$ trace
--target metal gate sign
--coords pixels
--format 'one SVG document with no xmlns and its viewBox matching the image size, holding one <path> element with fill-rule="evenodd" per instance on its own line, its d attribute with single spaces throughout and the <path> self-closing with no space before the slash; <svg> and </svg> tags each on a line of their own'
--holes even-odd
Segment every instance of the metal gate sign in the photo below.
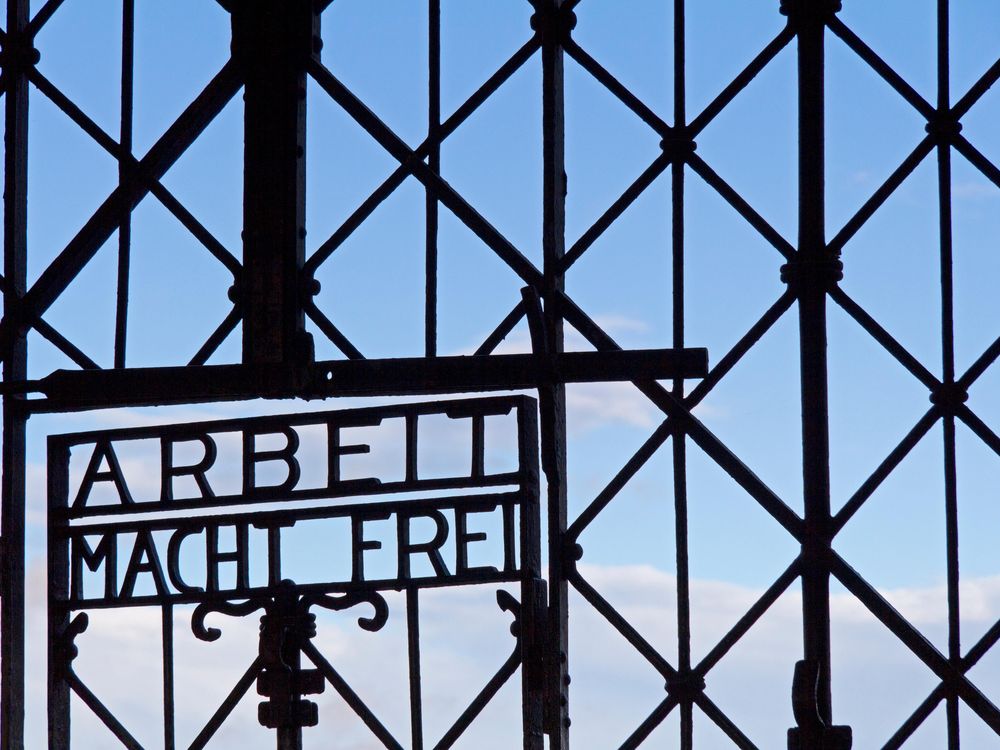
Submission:
<svg viewBox="0 0 1000 750">
<path fill-rule="evenodd" d="M 533 643 L 544 608 L 544 584 L 541 580 L 536 405 L 529 397 L 498 397 L 56 435 L 49 438 L 49 674 L 50 747 L 70 747 L 70 694 L 75 693 L 127 747 L 141 747 L 127 729 L 128 717 L 116 717 L 74 672 L 75 638 L 87 628 L 87 609 L 193 605 L 191 629 L 203 641 L 217 640 L 221 631 L 206 624 L 208 615 L 261 616 L 259 651 L 247 673 L 190 746 L 204 748 L 253 683 L 264 700 L 257 708 L 260 724 L 275 730 L 279 748 L 301 748 L 302 728 L 318 724 L 318 706 L 304 697 L 334 687 L 386 747 L 402 747 L 311 642 L 317 630 L 313 607 L 342 610 L 359 607 L 361 628 L 380 630 L 390 615 L 384 591 L 405 591 L 411 640 L 410 659 L 419 681 L 418 593 L 422 588 L 479 584 L 520 584 L 520 602 L 504 589 L 497 592 L 500 605 L 515 615 L 518 662 L 527 666 L 522 675 L 525 748 L 541 738 L 541 697 Z M 340 536 L 323 539 L 323 546 L 340 551 L 340 565 L 332 557 L 307 561 L 304 580 L 291 580 L 287 574 L 290 530 L 329 534 L 333 518 Z M 484 688 L 437 746 L 450 747 L 514 670 L 507 669 Z M 169 738 L 173 724 L 172 649 L 164 643 L 165 719 Z M 504 418 L 515 427 L 509 445 L 487 446 L 487 420 Z M 447 451 L 466 455 L 461 467 L 426 466 Z M 427 445 L 434 421 L 449 428 L 450 439 Z M 487 461 L 487 454 L 506 455 L 507 463 L 500 470 Z M 370 475 L 358 475 L 359 457 L 379 454 L 364 464 Z M 165 616 L 164 641 L 174 638 Z M 124 461 L 126 452 L 147 459 Z M 420 713 L 419 701 L 411 701 L 411 712 Z"/>
</svg>

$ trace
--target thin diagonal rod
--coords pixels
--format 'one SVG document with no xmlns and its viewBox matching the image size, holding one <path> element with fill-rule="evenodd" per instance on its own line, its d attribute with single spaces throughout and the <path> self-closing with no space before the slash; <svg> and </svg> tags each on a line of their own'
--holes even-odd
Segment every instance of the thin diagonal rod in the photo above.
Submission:
<svg viewBox="0 0 1000 750">
<path fill-rule="evenodd" d="M 967 704 L 996 733 L 1000 734 L 1000 710 L 975 687 L 968 680 L 961 671 L 946 658 L 872 587 L 836 553 L 830 553 L 830 569 L 852 594 L 856 597 L 905 645 Z"/>
<path fill-rule="evenodd" d="M 1000 437 L 973 412 L 964 404 L 957 409 L 956 415 L 990 448 L 1000 456 Z"/>
<path fill-rule="evenodd" d="M 709 372 L 692 390 L 684 400 L 685 407 L 690 411 L 707 396 L 711 391 L 742 359 L 750 350 L 778 321 L 794 304 L 795 294 L 787 289 L 782 295 L 741 338 L 716 364 Z"/>
<path fill-rule="evenodd" d="M 1000 337 L 998 337 L 957 381 L 959 386 L 966 390 L 974 384 L 997 359 L 1000 355 Z"/>
<path fill-rule="evenodd" d="M 985 176 L 996 185 L 1000 188 L 1000 169 L 995 165 L 968 141 L 965 137 L 960 136 L 953 141 L 954 148 L 960 152 L 963 156 Z"/>
<path fill-rule="evenodd" d="M 881 77 L 922 115 L 929 121 L 937 117 L 934 107 L 925 99 L 873 50 L 838 18 L 834 17 L 827 22 L 831 31 L 837 36 Z"/>
<path fill-rule="evenodd" d="M 403 750 L 402 746 L 395 740 L 391 734 L 334 668 L 310 641 L 303 645 L 302 651 L 323 674 L 327 680 L 348 705 L 361 719 L 383 745 L 390 750 Z"/>
<path fill-rule="evenodd" d="M 898 750 L 930 715 L 945 696 L 945 690 L 940 684 L 918 707 L 884 745 L 882 750 Z"/>
<path fill-rule="evenodd" d="M 940 411 L 935 407 L 929 410 L 923 416 L 846 502 L 833 518 L 831 525 L 831 533 L 837 535 L 850 520 L 870 498 L 878 488 L 937 422 L 940 417 Z"/>
<path fill-rule="evenodd" d="M 144 750 L 140 744 L 74 672 L 70 670 L 66 676 L 66 680 L 72 689 L 90 709 L 124 746 L 130 750 Z"/>
<path fill-rule="evenodd" d="M 663 138 L 671 133 L 670 126 L 593 58 L 570 38 L 564 44 L 564 48 L 567 54 L 617 98 L 638 117 Z"/>
<path fill-rule="evenodd" d="M 678 676 L 678 671 L 592 586 L 583 577 L 578 571 L 574 571 L 567 579 L 577 590 L 626 640 L 638 653 L 642 656 L 666 679 L 672 679 Z"/>
<path fill-rule="evenodd" d="M 37 318 L 32 327 L 44 338 L 55 346 L 75 363 L 83 369 L 102 369 L 94 361 L 56 329 L 49 324 L 42 318 Z"/>
<path fill-rule="evenodd" d="M 200 750 L 205 747 L 235 708 L 262 671 L 264 666 L 262 658 L 258 656 L 238 681 L 219 707 L 196 737 L 189 747 L 189 750 Z"/>
<path fill-rule="evenodd" d="M 320 329 L 327 338 L 346 356 L 350 359 L 364 359 L 363 355 L 339 329 L 321 311 L 312 300 L 307 300 L 304 304 L 305 313 Z"/>
<path fill-rule="evenodd" d="M 928 136 L 921 141 L 900 165 L 875 192 L 835 236 L 828 244 L 828 249 L 835 253 L 841 253 L 846 245 L 896 190 L 915 170 L 924 159 L 933 151 L 934 143 L 932 137 Z"/>
<path fill-rule="evenodd" d="M 676 430 L 677 425 L 675 420 L 665 419 L 654 431 L 586 508 L 580 514 L 565 532 L 565 538 L 575 543 L 580 535 L 607 506 Z"/>
<path fill-rule="evenodd" d="M 63 4 L 65 0 L 48 0 L 31 20 L 26 29 L 26 34 L 33 39 L 59 8 Z"/>
<path fill-rule="evenodd" d="M 487 705 L 518 669 L 520 662 L 520 646 L 518 645 L 497 672 L 483 688 L 435 746 L 433 750 L 449 750 Z"/>
<path fill-rule="evenodd" d="M 976 665 L 997 642 L 1000 642 L 1000 620 L 998 620 L 979 640 L 969 651 L 962 661 L 962 670 L 966 672 Z"/>
<path fill-rule="evenodd" d="M 895 750 L 903 745 L 930 715 L 941 701 L 949 695 L 947 684 L 942 681 L 930 694 L 904 723 L 883 746 L 883 750 Z M 964 674 L 976 664 L 1000 638 L 1000 622 L 997 622 L 980 640 L 970 651 L 962 661 L 960 665 L 960 671 Z"/>
<path fill-rule="evenodd" d="M 631 735 L 620 745 L 619 750 L 634 750 L 640 747 L 649 736 L 667 717 L 678 704 L 676 696 L 668 695 L 654 709 Z"/>
<path fill-rule="evenodd" d="M 483 342 L 475 352 L 474 355 L 486 355 L 492 353 L 521 320 L 525 314 L 523 299 L 507 314 L 494 330 Z"/>
<path fill-rule="evenodd" d="M 95 362 L 57 330 L 42 318 L 36 318 L 32 325 L 37 332 L 83 369 L 101 369 Z M 16 292 L 0 274 L 0 290 L 9 307 L 17 296 Z"/>
<path fill-rule="evenodd" d="M 671 162 L 670 157 L 662 153 L 641 173 L 597 220 L 567 251 L 562 260 L 560 271 L 565 273 L 644 192 L 664 172 Z"/>
<path fill-rule="evenodd" d="M 150 192 L 205 248 L 214 257 L 224 265 L 234 278 L 238 278 L 242 272 L 242 264 L 203 224 L 196 219 L 162 183 L 157 182 L 151 185 Z"/>
<path fill-rule="evenodd" d="M 234 306 L 219 325 L 189 362 L 188 366 L 197 366 L 204 365 L 236 327 L 239 323 L 242 317 L 238 307 Z"/>
<path fill-rule="evenodd" d="M 1000 78 L 1000 59 L 998 59 L 955 105 L 951 109 L 951 114 L 956 120 L 962 118 Z"/>
<path fill-rule="evenodd" d="M 797 557 L 781 575 L 764 593 L 696 666 L 694 672 L 703 677 L 721 660 L 798 578 L 801 572 L 801 560 Z"/>
<path fill-rule="evenodd" d="M 687 133 L 693 138 L 706 128 L 749 84 L 794 38 L 794 33 L 787 24 L 776 36 L 706 107 L 702 112 L 695 117 L 687 127 Z"/>
<path fill-rule="evenodd" d="M 929 371 L 841 288 L 836 286 L 830 293 L 831 298 L 909 372 L 930 390 L 936 390 L 940 385 L 940 381 Z"/>
<path fill-rule="evenodd" d="M 696 695 L 694 701 L 698 706 L 727 736 L 738 747 L 742 750 L 759 750 L 757 746 L 749 739 L 723 711 L 702 692 Z"/>
<path fill-rule="evenodd" d="M 741 196 L 702 159 L 695 154 L 688 157 L 688 163 L 693 170 L 728 203 L 766 240 L 787 260 L 791 260 L 796 251 L 789 242 L 776 230 Z"/>
</svg>

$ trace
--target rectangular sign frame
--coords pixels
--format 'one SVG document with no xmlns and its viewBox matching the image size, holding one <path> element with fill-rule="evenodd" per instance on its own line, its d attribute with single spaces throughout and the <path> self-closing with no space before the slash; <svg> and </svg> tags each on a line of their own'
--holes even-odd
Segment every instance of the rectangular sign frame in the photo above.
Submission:
<svg viewBox="0 0 1000 750">
<path fill-rule="evenodd" d="M 421 588 L 486 584 L 519 586 L 520 602 L 501 589 L 497 600 L 515 616 L 523 697 L 522 703 L 526 748 L 541 734 L 542 694 L 541 642 L 547 606 L 541 567 L 537 402 L 532 397 L 512 395 L 139 427 L 51 435 L 48 440 L 48 614 L 50 747 L 69 748 L 70 692 L 75 692 L 128 745 L 127 731 L 73 673 L 74 640 L 87 626 L 86 610 L 152 606 L 167 612 L 175 605 L 196 605 L 194 620 L 210 611 L 229 613 L 257 602 L 262 607 L 277 606 L 290 597 L 300 602 L 384 603 L 383 591 L 406 591 L 408 621 Z M 350 518 L 351 576 L 296 584 L 282 578 L 280 531 L 299 522 L 333 518 Z M 338 466 L 341 456 L 369 452 L 368 444 L 342 444 L 341 429 L 378 426 L 391 419 L 403 420 L 405 466 L 402 479 L 344 479 Z M 430 415 L 469 422 L 469 471 L 423 478 L 418 458 L 419 422 Z M 124 442 L 160 441 L 160 491 L 157 497 L 133 496 L 116 451 Z M 486 418 L 514 414 L 517 461 L 514 471 L 490 471 L 486 459 Z M 395 519 L 397 575 L 365 577 L 364 558 L 380 543 L 365 536 L 366 521 Z M 325 427 L 326 485 L 300 486 L 299 427 Z M 217 493 L 208 476 L 218 458 L 217 437 L 236 433 L 241 441 L 241 492 Z M 486 541 L 486 533 L 468 529 L 469 515 L 500 512 L 503 565 L 470 565 L 469 546 Z M 178 551 L 198 535 L 205 537 L 205 578 L 187 583 Z M 250 583 L 249 529 L 267 533 L 267 584 Z M 257 483 L 257 467 L 268 462 L 284 464 L 285 478 L 278 484 Z M 83 450 L 90 453 L 78 485 L 71 488 L 71 454 Z M 179 443 L 201 442 L 202 458 L 179 462 L 174 449 Z M 410 536 L 410 521 L 429 518 L 436 531 L 428 540 L 426 521 L 416 542 Z M 175 497 L 173 482 L 182 476 L 201 496 Z M 429 561 L 430 575 L 411 571 L 410 558 Z M 225 551 L 219 549 L 219 531 L 229 526 L 234 531 Z M 439 553 L 447 539 L 455 555 L 447 564 Z M 104 484 L 103 501 L 91 504 L 91 495 L 98 484 Z M 128 535 L 132 546 L 119 556 L 121 535 Z M 236 571 L 221 583 L 220 564 Z M 173 670 L 164 647 L 164 672 Z M 162 539 L 168 531 L 171 537 L 164 553 Z M 258 439 L 269 435 L 266 450 Z M 109 505 L 108 493 L 119 501 Z M 444 513 L 452 514 L 454 529 Z"/>
</svg>

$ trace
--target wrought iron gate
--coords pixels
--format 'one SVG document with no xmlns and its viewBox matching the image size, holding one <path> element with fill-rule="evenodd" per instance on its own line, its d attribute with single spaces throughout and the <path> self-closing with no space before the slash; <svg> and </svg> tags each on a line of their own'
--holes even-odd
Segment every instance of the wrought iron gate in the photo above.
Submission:
<svg viewBox="0 0 1000 750">
<path fill-rule="evenodd" d="M 891 737 L 862 740 L 900 748 L 941 704 L 945 705 L 948 748 L 959 749 L 962 705 L 1000 736 L 1000 710 L 968 675 L 1000 639 L 1000 621 L 970 647 L 961 637 L 956 430 L 965 428 L 995 454 L 1000 452 L 995 426 L 968 406 L 968 394 L 1000 357 L 1000 337 L 963 370 L 956 361 L 952 210 L 952 159 L 962 158 L 998 188 L 1000 169 L 963 134 L 962 123 L 1000 77 L 1000 60 L 957 96 L 951 91 L 949 18 L 954 2 L 935 0 L 937 97 L 929 102 L 844 20 L 854 0 L 759 0 L 775 20 L 775 34 L 699 112 L 687 106 L 686 0 L 662 0 L 672 15 L 672 102 L 640 98 L 574 36 L 591 0 L 505 0 L 525 13 L 524 43 L 451 113 L 443 110 L 441 29 L 448 2 L 426 0 L 428 87 L 426 129 L 415 146 L 404 141 L 324 62 L 322 51 L 332 0 L 203 0 L 231 22 L 231 52 L 210 80 L 141 156 L 135 145 L 136 1 L 121 2 L 120 122 L 116 136 L 45 75 L 45 26 L 87 0 L 8 0 L 0 60 L 5 111 L 3 320 L 0 324 L 3 388 L 0 747 L 23 747 L 25 695 L 25 536 L 26 426 L 29 416 L 94 409 L 272 398 L 380 397 L 527 390 L 538 394 L 547 574 L 543 624 L 539 629 L 538 657 L 527 660 L 540 686 L 524 705 L 534 713 L 524 747 L 542 747 L 539 726 L 552 750 L 570 746 L 570 595 L 575 591 L 661 676 L 665 689 L 656 708 L 621 740 L 620 748 L 638 748 L 670 715 L 679 714 L 680 747 L 699 747 L 694 716 L 706 716 L 738 748 L 759 746 L 712 698 L 712 671 L 787 590 L 802 586 L 802 658 L 787 684 L 795 722 L 787 737 L 789 748 L 850 748 L 851 730 L 835 723 L 831 645 L 831 585 L 843 586 L 940 681 Z M 834 548 L 837 536 L 928 433 L 942 425 L 948 638 L 945 650 L 937 648 Z M 316 277 L 344 243 L 412 176 L 424 191 L 422 357 L 368 359 L 325 305 Z M 689 451 L 702 451 L 797 545 L 799 552 L 780 576 L 701 660 L 693 659 L 688 537 Z M 918 358 L 841 284 L 852 241 L 923 162 L 934 159 L 938 170 L 941 365 L 936 369 Z M 677 624 L 677 657 L 663 653 L 585 577 L 583 535 L 654 455 L 672 460 Z M 537 254 L 517 246 L 448 181 L 441 149 L 518 71 L 540 64 L 542 225 Z M 833 503 L 830 484 L 828 309 L 840 309 L 930 394 L 931 406 L 842 505 Z M 174 352 L 168 366 L 134 367 L 129 341 L 133 214 L 144 201 L 156 201 L 225 269 L 229 304 L 216 329 L 200 340 L 181 331 L 187 355 Z M 566 288 L 572 269 L 661 176 L 671 182 L 670 282 L 662 285 L 672 313 L 670 349 L 625 350 Z M 694 180 L 709 187 L 776 252 L 772 271 L 787 286 L 709 367 L 705 351 L 687 348 L 685 269 L 693 254 L 685 228 L 686 191 Z M 797 316 L 803 504 L 801 514 L 764 482 L 694 411 L 783 318 Z M 831 239 L 827 230 L 825 49 L 841 43 L 919 115 L 926 128 L 917 145 Z M 788 49 L 797 63 L 797 101 L 798 237 L 786 238 L 695 147 L 761 72 Z M 580 236 L 567 243 L 565 136 L 574 114 L 565 107 L 564 67 L 573 64 L 647 126 L 660 144 L 644 169 Z M 51 259 L 28 236 L 28 167 L 44 157 L 45 143 L 29 143 L 29 105 L 55 107 L 117 165 L 116 186 Z M 326 239 L 307 248 L 305 174 L 308 149 L 306 114 L 308 88 L 336 105 L 393 159 L 393 170 Z M 578 499 L 580 513 L 568 511 L 566 386 L 594 382 L 630 382 L 660 413 L 661 421 L 594 498 Z M 470 357 L 440 353 L 441 206 L 464 226 L 522 287 L 522 295 Z M 166 175 L 242 90 L 244 127 L 242 251 L 225 245 L 166 185 Z M 106 243 L 115 241 L 113 351 L 103 367 L 46 318 Z M 53 581 L 53 661 L 69 657 L 74 625 L 64 631 L 65 582 Z M 29 372 L 29 343 L 40 351 L 45 341 L 75 368 Z M 498 345 L 525 320 L 530 330 L 530 354 L 497 354 Z M 208 364 L 238 327 L 242 336 L 240 363 Z M 57 715 L 74 684 L 71 677 L 52 688 L 50 710 Z M 94 567 L 109 551 L 81 547 L 79 565 Z M 269 589 L 268 617 L 285 617 L 281 592 Z M 581 335 L 591 351 L 565 351 L 567 328 Z M 273 683 L 266 689 L 297 701 L 307 685 L 283 692 Z M 318 347 L 340 351 L 335 359 L 316 361 Z M 139 558 L 132 567 L 149 574 L 152 561 Z M 52 497 L 66 496 L 56 471 Z M 279 747 L 298 746 L 294 730 Z M 92 471 L 113 480 L 99 461 Z"/>
</svg>

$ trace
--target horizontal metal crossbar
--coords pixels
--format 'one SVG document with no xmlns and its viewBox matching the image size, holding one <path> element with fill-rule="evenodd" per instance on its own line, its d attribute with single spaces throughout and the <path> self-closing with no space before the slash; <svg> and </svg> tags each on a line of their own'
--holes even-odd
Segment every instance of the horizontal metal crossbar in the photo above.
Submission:
<svg viewBox="0 0 1000 750">
<path fill-rule="evenodd" d="M 335 396 L 399 396 L 465 392 L 533 389 L 545 384 L 624 381 L 640 378 L 646 381 L 700 378 L 708 373 L 708 354 L 704 348 L 538 354 L 521 354 L 326 361 L 300 365 L 214 365 L 199 367 L 140 368 L 81 371 L 58 370 L 41 380 L 3 383 L 2 393 L 42 393 L 46 398 L 23 401 L 25 408 L 34 413 L 148 405 L 227 401 L 260 398 L 323 398 Z"/>
</svg>

